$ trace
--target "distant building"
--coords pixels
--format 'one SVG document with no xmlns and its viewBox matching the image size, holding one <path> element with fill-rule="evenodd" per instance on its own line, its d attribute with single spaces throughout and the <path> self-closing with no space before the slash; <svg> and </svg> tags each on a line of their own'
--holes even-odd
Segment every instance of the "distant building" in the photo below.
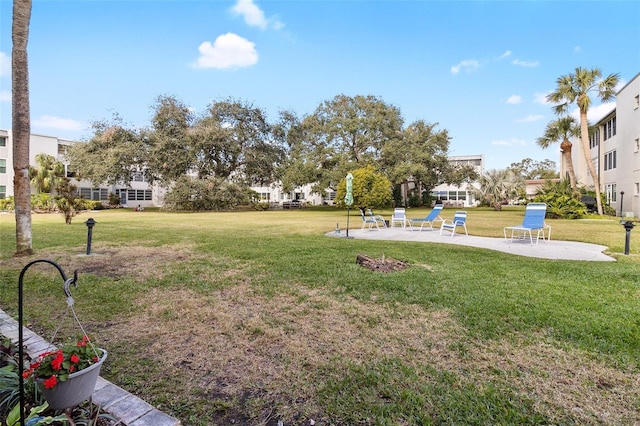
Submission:
<svg viewBox="0 0 640 426">
<path fill-rule="evenodd" d="M 600 181 L 602 191 L 606 196 L 607 204 L 614 208 L 617 214 L 623 216 L 632 215 L 640 218 L 640 72 L 616 94 L 616 107 L 595 124 L 595 130 L 590 136 L 590 154 Z M 593 179 L 588 170 L 579 137 L 573 139 L 572 159 L 577 180 L 580 184 L 593 187 Z M 566 165 L 561 160 L 561 177 L 567 174 Z"/>
<path fill-rule="evenodd" d="M 440 201 L 447 207 L 474 207 L 478 204 L 474 195 L 474 191 L 479 188 L 478 184 L 475 182 L 471 184 L 464 183 L 460 186 L 455 186 L 444 184 L 435 187 L 431 193 L 432 198 Z M 478 175 L 484 174 L 484 155 L 454 156 L 448 157 L 451 165 L 466 165 L 473 166 Z"/>
<path fill-rule="evenodd" d="M 109 200 L 109 194 L 112 193 L 119 197 L 122 205 L 133 207 L 149 207 L 157 205 L 161 200 L 161 189 L 150 185 L 141 173 L 134 174 L 133 181 L 119 185 L 102 185 L 95 187 L 91 182 L 84 180 L 76 180 L 74 172 L 70 169 L 66 154 L 68 147 L 76 142 L 51 136 L 31 134 L 30 139 L 29 164 L 37 167 L 36 155 L 43 153 L 54 157 L 65 165 L 65 175 L 72 179 L 72 183 L 77 186 L 79 195 L 86 199 L 102 201 L 106 205 Z M 0 130 L 0 199 L 13 196 L 13 180 L 14 176 L 13 163 L 13 143 L 11 130 Z"/>
</svg>

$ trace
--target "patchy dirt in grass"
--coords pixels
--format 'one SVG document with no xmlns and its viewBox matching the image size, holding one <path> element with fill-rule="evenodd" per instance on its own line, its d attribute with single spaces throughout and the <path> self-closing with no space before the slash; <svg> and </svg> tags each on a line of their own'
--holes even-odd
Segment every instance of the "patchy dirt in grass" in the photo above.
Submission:
<svg viewBox="0 0 640 426">
<path fill-rule="evenodd" d="M 214 403 L 234 401 L 242 406 L 254 397 L 280 403 L 278 414 L 289 419 L 312 419 L 322 415 L 322 407 L 317 406 L 315 374 L 330 365 L 349 363 L 367 365 L 377 359 L 396 358 L 416 367 L 427 365 L 454 373 L 463 380 L 481 387 L 488 381 L 508 383 L 518 394 L 536 401 L 536 409 L 554 420 L 554 413 L 568 412 L 582 424 L 639 424 L 640 418 L 637 407 L 640 396 L 640 379 L 636 376 L 603 366 L 579 351 L 565 351 L 545 343 L 542 338 L 537 342 L 461 342 L 464 331 L 446 311 L 429 312 L 414 306 L 387 307 L 376 304 L 365 304 L 349 298 L 341 300 L 318 291 L 299 288 L 290 295 L 283 294 L 268 298 L 257 295 L 246 284 L 204 295 L 187 290 L 153 291 L 138 302 L 140 315 L 113 328 L 116 332 L 111 339 L 151 342 L 142 354 L 169 369 L 179 370 Z M 225 422 L 247 420 L 232 408 L 221 411 L 219 420 Z M 270 424 L 273 413 L 264 411 L 251 418 L 252 424 Z"/>
<path fill-rule="evenodd" d="M 55 254 L 44 251 L 40 252 L 31 259 L 25 258 L 25 263 L 37 259 L 49 259 L 59 264 L 69 278 L 76 269 L 79 275 L 86 274 L 92 274 L 117 280 L 125 276 L 139 280 L 144 280 L 152 278 L 161 278 L 167 270 L 167 265 L 188 259 L 205 258 L 204 254 L 197 254 L 193 252 L 193 247 L 186 245 L 173 245 L 171 246 L 149 247 L 138 246 L 116 247 L 95 246 L 90 255 L 77 254 L 83 253 L 85 249 L 79 249 L 71 253 L 62 253 L 56 250 Z M 34 265 L 30 270 L 40 270 L 44 272 L 53 272 L 52 267 L 43 263 Z"/>
<path fill-rule="evenodd" d="M 137 301 L 136 315 L 111 324 L 100 332 L 104 345 L 116 347 L 131 342 L 144 342 L 140 356 L 160 366 L 163 376 L 149 377 L 149 389 L 166 386 L 166 379 L 180 377 L 183 383 L 173 382 L 194 405 L 206 404 L 218 424 L 276 424 L 276 414 L 297 424 L 322 419 L 323 407 L 318 405 L 316 376 L 329 366 L 338 368 L 346 364 L 369 365 L 377 360 L 397 358 L 418 369 L 427 365 L 439 370 L 452 372 L 459 378 L 480 388 L 487 382 L 500 383 L 523 397 L 533 400 L 537 411 L 554 421 L 559 413 L 570 413 L 578 423 L 590 425 L 640 424 L 640 376 L 610 368 L 594 360 L 590 354 L 555 347 L 543 336 L 487 342 L 467 340 L 465 331 L 447 311 L 428 311 L 416 306 L 390 306 L 363 302 L 301 287 L 289 288 L 288 293 L 265 297 L 253 291 L 243 265 L 231 265 L 224 259 L 219 259 L 221 276 L 239 275 L 239 285 L 203 294 L 186 289 L 152 289 Z M 194 252 L 192 246 L 97 248 L 93 256 L 39 254 L 37 258 L 52 258 L 70 275 L 74 267 L 81 274 L 94 274 L 116 280 L 126 277 L 141 281 L 161 277 L 178 262 L 208 257 Z M 269 408 L 254 401 L 273 402 Z M 215 278 L 207 275 L 201 277 L 204 282 Z"/>
</svg>

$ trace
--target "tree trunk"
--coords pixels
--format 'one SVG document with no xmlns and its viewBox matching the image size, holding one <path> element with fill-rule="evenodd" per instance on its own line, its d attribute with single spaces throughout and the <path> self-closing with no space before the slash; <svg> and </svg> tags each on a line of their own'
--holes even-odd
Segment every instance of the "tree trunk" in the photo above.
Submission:
<svg viewBox="0 0 640 426">
<path fill-rule="evenodd" d="M 31 212 L 29 168 L 30 116 L 29 93 L 29 84 L 27 50 L 30 18 L 32 5 L 31 0 L 14 0 L 13 5 L 12 39 L 13 43 L 12 54 L 12 123 L 13 141 L 14 189 L 16 231 L 16 255 L 27 255 L 33 253 L 32 244 Z"/>
<path fill-rule="evenodd" d="M 596 172 L 591 156 L 589 142 L 588 131 L 587 110 L 583 111 L 581 107 L 580 112 L 581 141 L 581 143 L 587 164 L 590 173 L 594 182 L 595 196 L 599 215 L 603 215 L 603 208 L 601 198 L 601 191 L 599 178 Z"/>
<path fill-rule="evenodd" d="M 567 168 L 569 175 L 570 184 L 573 192 L 576 193 L 577 191 L 577 180 L 575 174 L 575 172 L 572 161 L 572 143 L 566 138 L 560 145 L 561 149 Z"/>
</svg>

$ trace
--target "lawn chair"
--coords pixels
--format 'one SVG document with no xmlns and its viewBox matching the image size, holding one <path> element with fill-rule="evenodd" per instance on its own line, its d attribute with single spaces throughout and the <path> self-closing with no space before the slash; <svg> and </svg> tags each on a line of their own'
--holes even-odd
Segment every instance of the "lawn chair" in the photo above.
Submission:
<svg viewBox="0 0 640 426">
<path fill-rule="evenodd" d="M 374 215 L 372 209 L 367 209 L 367 213 L 370 218 L 376 221 L 376 223 L 380 225 L 384 228 L 388 228 L 387 227 L 386 221 L 383 216 L 379 215 Z"/>
<path fill-rule="evenodd" d="M 442 232 L 446 230 L 451 232 L 451 238 L 455 235 L 457 227 L 463 227 L 466 235 L 468 235 L 466 224 L 467 212 L 465 211 L 456 211 L 453 220 L 448 220 L 446 219 L 442 222 L 440 230 L 440 235 L 442 235 Z"/>
<path fill-rule="evenodd" d="M 551 232 L 551 227 L 545 223 L 546 209 L 546 203 L 530 203 L 526 206 L 525 215 L 522 225 L 504 227 L 504 234 L 506 242 L 512 242 L 516 240 L 526 240 L 528 235 L 528 237 L 532 246 L 534 241 L 532 235 L 533 231 L 537 231 L 537 234 L 535 242 L 537 245 L 539 238 L 550 240 Z M 545 238 L 545 230 L 548 230 L 548 236 Z M 511 231 L 509 238 L 508 236 L 508 231 Z"/>
<path fill-rule="evenodd" d="M 405 226 L 408 221 L 406 217 L 406 212 L 405 208 L 395 208 L 392 217 L 390 225 L 392 229 L 397 223 L 401 224 L 402 228 L 405 228 Z"/>
<path fill-rule="evenodd" d="M 361 210 L 362 225 L 361 229 L 364 230 L 367 225 L 370 230 L 374 228 L 373 227 L 374 225 L 377 230 L 379 230 L 379 226 L 378 221 L 371 213 L 371 215 L 367 214 L 366 216 L 363 210 Z M 383 219 L 383 223 L 384 225 L 384 221 Z"/>
<path fill-rule="evenodd" d="M 411 230 L 413 230 L 413 225 L 420 223 L 420 230 L 421 232 L 425 224 L 428 224 L 431 230 L 433 230 L 433 222 L 442 222 L 445 220 L 439 215 L 443 208 L 443 204 L 437 204 L 433 209 L 426 217 L 422 218 L 416 218 L 408 220 Z"/>
</svg>

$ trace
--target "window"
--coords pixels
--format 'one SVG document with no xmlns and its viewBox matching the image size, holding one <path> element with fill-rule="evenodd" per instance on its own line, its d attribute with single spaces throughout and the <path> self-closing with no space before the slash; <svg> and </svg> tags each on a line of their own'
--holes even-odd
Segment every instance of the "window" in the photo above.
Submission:
<svg viewBox="0 0 640 426">
<path fill-rule="evenodd" d="M 6 159 L 0 159 L 0 174 L 2 174 L 6 173 Z"/>
<path fill-rule="evenodd" d="M 81 198 L 89 200 L 98 201 L 104 201 L 108 200 L 108 190 L 104 188 L 80 188 L 79 193 Z"/>
<path fill-rule="evenodd" d="M 604 159 L 604 171 L 614 169 L 616 168 L 616 149 L 605 154 Z"/>
<path fill-rule="evenodd" d="M 606 193 L 607 203 L 612 203 L 616 202 L 616 184 L 607 184 L 606 187 Z"/>
<path fill-rule="evenodd" d="M 640 95 L 636 95 L 634 99 L 635 101 L 634 109 L 638 109 L 636 108 L 640 107 Z"/>
<path fill-rule="evenodd" d="M 639 194 L 640 196 L 640 182 L 636 182 L 635 185 L 635 190 L 634 195 L 638 196 Z M 1 190 L 1 186 L 0 188 Z"/>
<path fill-rule="evenodd" d="M 636 138 L 635 141 L 635 145 L 634 152 L 636 152 L 640 151 L 640 138 Z"/>
<path fill-rule="evenodd" d="M 133 181 L 136 182 L 147 182 L 146 178 L 142 172 L 134 172 L 133 175 Z"/>
<path fill-rule="evenodd" d="M 590 146 L 591 150 L 592 149 L 598 146 L 600 141 L 600 130 L 598 129 L 596 129 L 594 133 L 589 136 Z"/>
<path fill-rule="evenodd" d="M 0 185 L 0 199 L 5 199 L 6 197 L 6 186 L 4 185 Z M 638 185 L 637 183 L 636 185 Z"/>
<path fill-rule="evenodd" d="M 603 140 L 606 140 L 616 135 L 616 117 L 613 117 L 613 118 L 606 122 L 603 126 Z"/>
<path fill-rule="evenodd" d="M 259 196 L 260 201 L 264 202 L 265 201 L 270 201 L 270 193 L 260 193 Z"/>
<path fill-rule="evenodd" d="M 0 147 L 6 147 L 6 145 L 7 137 L 1 136 L 0 137 Z"/>
<path fill-rule="evenodd" d="M 128 190 L 127 191 L 127 200 L 130 201 L 151 201 L 152 199 L 152 191 L 150 190 L 136 190 L 130 189 Z"/>
</svg>

